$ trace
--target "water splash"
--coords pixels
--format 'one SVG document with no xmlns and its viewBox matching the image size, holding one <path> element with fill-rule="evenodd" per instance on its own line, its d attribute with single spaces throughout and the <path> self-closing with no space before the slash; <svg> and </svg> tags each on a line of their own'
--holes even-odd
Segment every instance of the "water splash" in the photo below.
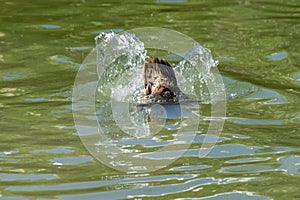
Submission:
<svg viewBox="0 0 300 200">
<path fill-rule="evenodd" d="M 144 45 L 134 34 L 130 33 L 117 34 L 113 32 L 108 33 L 101 33 L 95 38 L 97 59 L 96 65 L 99 79 L 98 86 L 98 92 L 96 97 L 99 102 L 110 102 L 110 109 L 99 107 L 98 112 L 105 115 L 105 119 L 109 118 L 116 123 L 116 125 L 129 135 L 139 138 L 143 137 L 147 137 L 160 131 L 163 127 L 163 123 L 152 123 L 146 118 L 152 117 L 152 122 L 156 118 L 164 119 L 167 118 L 181 118 L 180 107 L 178 113 L 174 112 L 170 115 L 168 110 L 163 110 L 167 108 L 163 106 L 161 112 L 151 112 L 153 109 L 149 106 L 137 109 L 135 105 L 140 103 L 140 99 L 143 88 L 143 81 L 142 72 L 147 52 Z M 182 61 L 177 64 L 174 68 L 175 73 L 177 77 L 179 86 L 182 91 L 196 102 L 198 101 L 210 103 L 210 92 L 207 86 L 207 79 L 214 79 L 211 68 L 216 67 L 218 62 L 213 59 L 209 50 L 200 45 L 196 45 L 190 51 L 186 53 Z M 107 127 L 103 121 L 99 120 L 103 127 Z M 161 116 L 157 115 L 162 112 Z M 186 99 L 182 99 L 184 102 Z"/>
<path fill-rule="evenodd" d="M 211 73 L 212 68 L 218 66 L 218 61 L 214 60 L 209 49 L 205 48 L 200 45 L 195 45 L 193 49 L 192 49 L 185 55 L 183 60 L 178 63 L 174 68 L 176 76 L 178 77 L 180 88 L 187 94 L 194 94 L 192 97 L 196 99 L 202 103 L 209 103 L 211 98 L 210 92 L 207 86 L 208 85 L 207 80 L 214 81 L 215 77 L 214 78 L 212 71 Z"/>
<path fill-rule="evenodd" d="M 101 77 L 98 84 L 98 91 L 100 95 L 98 99 L 106 100 L 111 99 L 122 102 L 135 103 L 140 103 L 140 94 L 142 93 L 143 85 L 142 69 L 146 58 L 146 52 L 144 45 L 134 34 L 129 33 L 117 34 L 112 32 L 110 33 L 102 33 L 95 38 L 96 42 L 97 60 L 97 68 L 98 76 Z M 206 80 L 214 81 L 214 77 L 210 69 L 217 66 L 218 62 L 213 59 L 209 50 L 199 45 L 195 45 L 193 49 L 186 53 L 182 61 L 179 62 L 174 68 L 175 73 L 178 78 L 178 83 L 181 90 L 190 97 L 203 103 L 210 103 L 210 94 Z"/>
<path fill-rule="evenodd" d="M 203 100 L 204 92 L 208 93 L 207 97 L 215 91 L 205 85 L 211 84 L 214 88 L 213 79 L 212 68 L 218 64 L 213 60 L 208 50 L 194 42 L 182 34 L 164 29 L 154 30 L 150 29 L 137 30 L 134 34 L 130 33 L 117 34 L 113 33 L 102 33 L 95 38 L 96 46 L 85 62 L 76 80 L 74 96 L 75 102 L 81 106 L 88 105 L 87 109 L 78 111 L 82 115 L 75 114 L 78 131 L 85 133 L 80 136 L 85 145 L 93 155 L 102 162 L 112 167 L 128 171 L 151 171 L 164 167 L 178 158 L 188 149 L 197 133 L 200 117 L 199 100 Z M 184 93 L 191 97 L 197 101 L 180 101 L 175 105 L 148 104 L 144 105 L 139 104 L 143 88 L 143 68 L 147 52 L 144 48 L 159 48 L 162 42 L 167 44 L 165 48 L 170 48 L 170 52 L 184 52 L 181 62 L 173 68 L 175 72 L 180 87 Z M 148 158 L 143 155 L 151 150 L 148 144 L 160 144 L 162 141 L 166 144 L 154 150 L 155 158 Z M 173 38 L 160 37 L 161 30 L 167 36 L 173 35 Z M 149 31 L 156 36 L 154 42 L 152 37 L 148 37 Z M 211 145 L 203 147 L 208 151 L 214 143 L 209 141 Z M 93 81 L 93 87 L 91 88 L 86 77 Z M 219 125 L 211 127 L 218 132 Z M 85 131 L 90 124 L 93 126 L 91 130 Z M 212 131 L 208 131 L 209 135 L 213 135 Z M 213 109 L 211 113 L 217 116 Z M 173 40 L 178 37 L 183 39 Z M 175 44 L 174 41 L 182 41 Z M 97 104 L 92 101 L 96 99 Z M 158 39 L 163 39 L 160 43 Z M 210 102 L 208 97 L 206 102 Z M 89 77 L 90 73 L 94 76 Z M 130 144 L 131 140 L 135 143 Z M 204 89 L 196 89 L 200 87 Z"/>
<path fill-rule="evenodd" d="M 145 118 L 147 110 L 143 110 L 143 112 L 137 112 L 135 105 L 131 103 L 138 103 L 143 87 L 143 82 L 142 71 L 146 56 L 146 51 L 143 44 L 134 34 L 126 33 L 120 35 L 113 33 L 102 33 L 95 38 L 96 42 L 97 58 L 97 70 L 99 78 L 98 87 L 99 96 L 98 97 L 101 101 L 109 99 L 111 103 L 111 115 L 118 127 L 127 134 L 138 138 L 147 137 L 152 133 L 157 131 L 153 131 L 153 127 L 150 128 Z"/>
<path fill-rule="evenodd" d="M 141 92 L 143 84 L 142 83 L 142 71 L 146 56 L 146 51 L 143 44 L 134 34 L 126 33 L 118 35 L 112 32 L 110 33 L 102 33 L 95 38 L 96 43 L 97 59 L 97 70 L 99 78 L 98 90 L 104 99 L 109 96 L 114 100 L 124 102 L 132 102 L 137 100 L 137 95 Z"/>
</svg>

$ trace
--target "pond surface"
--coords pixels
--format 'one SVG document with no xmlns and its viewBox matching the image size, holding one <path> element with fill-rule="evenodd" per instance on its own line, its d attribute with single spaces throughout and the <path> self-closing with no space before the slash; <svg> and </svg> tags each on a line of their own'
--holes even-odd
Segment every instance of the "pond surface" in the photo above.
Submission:
<svg viewBox="0 0 300 200">
<path fill-rule="evenodd" d="M 44 1 L 36 2 L 11 0 L 11 1 L 0 0 L 0 135 L 0 199 L 7 199 L 193 199 L 300 199 L 300 105 L 300 2 L 295 0 L 251 1 L 253 0 L 217 1 L 162 0 L 152 1 L 87 1 L 83 0 L 71 1 Z M 227 113 L 224 127 L 216 145 L 208 155 L 202 158 L 197 157 L 208 124 L 200 124 L 193 143 L 181 157 L 167 166 L 147 173 L 127 173 L 113 169 L 95 159 L 86 149 L 81 141 L 74 124 L 72 110 L 72 91 L 75 78 L 82 62 L 95 46 L 94 37 L 100 33 L 110 31 L 119 32 L 144 26 L 162 27 L 175 30 L 185 34 L 212 51 L 213 58 L 219 61 L 218 68 L 225 84 L 227 97 Z M 171 129 L 176 129 L 176 122 L 170 120 L 161 135 L 167 134 Z M 209 115 L 209 105 L 203 105 L 203 115 Z M 168 134 L 156 147 L 162 146 L 168 142 Z M 144 141 L 143 146 L 153 145 Z"/>
</svg>

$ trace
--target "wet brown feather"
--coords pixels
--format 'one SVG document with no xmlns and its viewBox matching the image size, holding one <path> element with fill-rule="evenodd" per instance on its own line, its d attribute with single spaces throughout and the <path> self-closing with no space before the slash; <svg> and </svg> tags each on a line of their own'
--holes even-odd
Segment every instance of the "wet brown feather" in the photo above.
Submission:
<svg viewBox="0 0 300 200">
<path fill-rule="evenodd" d="M 157 58 L 153 58 L 145 63 L 144 68 L 143 74 L 144 82 L 144 95 L 165 95 L 165 93 L 167 93 L 173 96 L 179 95 L 181 92 L 177 84 L 177 82 L 175 74 L 170 64 L 166 61 L 161 59 L 161 60 Z"/>
</svg>

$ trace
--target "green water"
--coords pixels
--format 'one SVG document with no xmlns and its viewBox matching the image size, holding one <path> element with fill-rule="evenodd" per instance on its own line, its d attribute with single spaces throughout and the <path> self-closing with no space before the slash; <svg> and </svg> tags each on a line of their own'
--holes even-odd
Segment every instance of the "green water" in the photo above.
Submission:
<svg viewBox="0 0 300 200">
<path fill-rule="evenodd" d="M 293 0 L 254 1 L 250 0 L 230 1 L 102 1 L 19 1 L 15 0 L 7 1 L 0 0 L 0 192 L 0 199 L 174 199 L 178 198 L 187 199 L 300 199 L 299 185 L 300 181 L 300 104 L 300 1 Z M 165 168 L 152 172 L 141 174 L 128 174 L 110 168 L 94 159 L 82 144 L 75 128 L 72 113 L 72 88 L 79 66 L 94 47 L 94 38 L 100 31 L 113 30 L 117 32 L 146 26 L 164 27 L 184 33 L 212 51 L 213 57 L 219 61 L 219 70 L 223 76 L 227 92 L 227 116 L 221 137 L 213 150 L 205 158 L 199 159 L 194 150 L 199 146 L 201 139 L 195 141 L 191 148 L 184 156 Z"/>
</svg>

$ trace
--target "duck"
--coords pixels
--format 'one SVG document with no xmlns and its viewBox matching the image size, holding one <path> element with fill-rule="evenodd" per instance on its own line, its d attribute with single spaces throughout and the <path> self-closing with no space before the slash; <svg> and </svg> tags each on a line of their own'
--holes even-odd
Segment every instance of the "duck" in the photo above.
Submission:
<svg viewBox="0 0 300 200">
<path fill-rule="evenodd" d="M 178 102 L 179 97 L 183 94 L 178 86 L 178 83 L 173 69 L 171 65 L 167 60 L 161 59 L 155 57 L 151 58 L 144 63 L 143 72 L 144 88 L 142 96 L 142 101 L 145 102 L 168 103 L 174 103 Z"/>
</svg>

